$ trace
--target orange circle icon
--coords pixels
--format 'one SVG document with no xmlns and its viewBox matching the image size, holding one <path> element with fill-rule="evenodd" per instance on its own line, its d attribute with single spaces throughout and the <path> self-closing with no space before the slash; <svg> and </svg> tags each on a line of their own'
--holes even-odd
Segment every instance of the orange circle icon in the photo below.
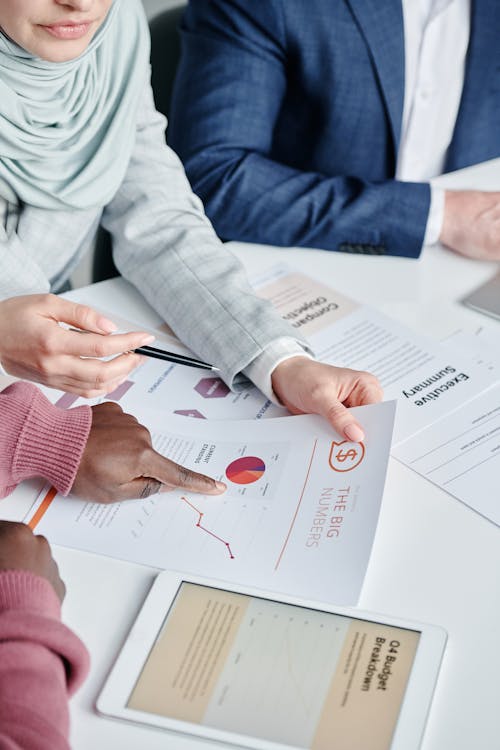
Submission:
<svg viewBox="0 0 500 750">
<path fill-rule="evenodd" d="M 347 472 L 352 470 L 358 466 L 364 458 L 365 452 L 364 444 L 345 440 L 341 442 L 332 442 L 329 457 L 329 464 L 334 471 L 341 472 Z"/>
</svg>

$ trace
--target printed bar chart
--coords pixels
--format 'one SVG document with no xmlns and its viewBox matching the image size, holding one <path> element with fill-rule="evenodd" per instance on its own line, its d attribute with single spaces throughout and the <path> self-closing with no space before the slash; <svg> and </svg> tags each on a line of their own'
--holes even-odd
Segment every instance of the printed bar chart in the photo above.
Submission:
<svg viewBox="0 0 500 750">
<path fill-rule="evenodd" d="M 120 385 L 113 391 L 105 395 L 107 399 L 115 401 L 119 401 L 128 391 L 135 383 L 132 381 L 126 381 Z"/>
<path fill-rule="evenodd" d="M 56 402 L 56 406 L 62 409 L 68 409 L 72 407 L 78 399 L 79 397 L 78 395 L 70 393 L 64 393 Z"/>
</svg>

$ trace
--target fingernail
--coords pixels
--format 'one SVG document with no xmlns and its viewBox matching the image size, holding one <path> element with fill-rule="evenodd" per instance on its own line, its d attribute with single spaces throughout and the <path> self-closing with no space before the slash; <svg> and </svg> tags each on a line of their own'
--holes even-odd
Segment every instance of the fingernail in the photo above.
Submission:
<svg viewBox="0 0 500 750">
<path fill-rule="evenodd" d="M 141 339 L 141 345 L 146 345 L 150 344 L 154 342 L 156 337 L 153 335 L 148 335 Z"/>
<path fill-rule="evenodd" d="M 225 491 L 227 488 L 227 487 L 224 483 L 217 481 L 215 483 L 216 488 L 221 491 Z"/>
<path fill-rule="evenodd" d="M 112 333 L 118 330 L 118 326 L 108 319 L 104 317 L 99 317 L 98 322 L 99 328 L 103 331 L 107 333 Z"/>
<path fill-rule="evenodd" d="M 344 431 L 344 435 L 350 440 L 354 442 L 362 442 L 365 436 L 363 431 L 358 425 L 354 424 L 350 424 L 345 427 Z"/>
</svg>

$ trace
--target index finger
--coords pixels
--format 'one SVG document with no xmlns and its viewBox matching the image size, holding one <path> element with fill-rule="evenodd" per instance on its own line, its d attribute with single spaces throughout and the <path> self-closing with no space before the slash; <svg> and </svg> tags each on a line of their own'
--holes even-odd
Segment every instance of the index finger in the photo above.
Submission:
<svg viewBox="0 0 500 750">
<path fill-rule="evenodd" d="M 71 331 L 61 329 L 61 343 L 62 353 L 75 356 L 101 358 L 124 353 L 153 342 L 156 337 L 146 332 L 133 332 L 121 334 L 107 335 L 102 335 L 94 333 Z"/>
<path fill-rule="evenodd" d="M 225 484 L 203 474 L 192 471 L 166 458 L 152 449 L 151 449 L 148 455 L 147 464 L 143 475 L 151 477 L 161 482 L 162 486 L 161 491 L 163 492 L 178 488 L 197 493 L 212 495 L 220 494 L 226 490 Z"/>
<path fill-rule="evenodd" d="M 80 304 L 56 295 L 50 295 L 50 307 L 53 317 L 59 321 L 75 326 L 84 330 L 108 334 L 117 330 L 117 326 L 110 320 L 103 315 L 87 305 Z"/>
</svg>

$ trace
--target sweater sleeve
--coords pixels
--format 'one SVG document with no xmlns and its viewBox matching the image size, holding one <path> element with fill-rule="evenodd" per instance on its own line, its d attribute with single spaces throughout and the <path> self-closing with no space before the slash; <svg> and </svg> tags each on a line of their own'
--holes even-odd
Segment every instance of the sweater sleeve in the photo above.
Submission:
<svg viewBox="0 0 500 750">
<path fill-rule="evenodd" d="M 69 724 L 68 698 L 79 686 L 88 672 L 89 659 L 87 651 L 79 639 L 60 622 L 60 603 L 50 583 L 45 579 L 24 570 L 0 571 L 0 750 L 69 750 L 68 738 Z"/>
<path fill-rule="evenodd" d="M 5 497 L 20 482 L 31 477 L 42 477 L 54 485 L 59 492 L 64 495 L 68 494 L 73 484 L 90 431 L 92 416 L 90 407 L 84 406 L 69 410 L 64 410 L 52 405 L 39 389 L 30 383 L 20 382 L 10 386 L 0 393 L 0 497 Z"/>
</svg>

